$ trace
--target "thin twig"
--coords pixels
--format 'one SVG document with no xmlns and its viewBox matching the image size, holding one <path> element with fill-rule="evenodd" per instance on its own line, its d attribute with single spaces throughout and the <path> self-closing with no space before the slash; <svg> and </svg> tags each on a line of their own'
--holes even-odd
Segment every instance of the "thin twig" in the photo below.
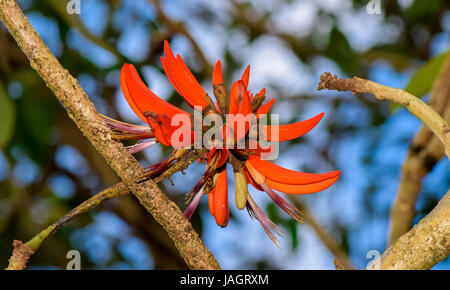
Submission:
<svg viewBox="0 0 450 290">
<path fill-rule="evenodd" d="M 77 80 L 64 69 L 32 27 L 14 0 L 0 0 L 0 18 L 30 61 L 31 67 L 35 69 L 55 95 L 67 110 L 69 116 L 83 133 L 90 141 L 95 149 L 99 152 L 145 208 L 168 233 L 188 266 L 193 269 L 220 269 L 218 262 L 202 242 L 190 223 L 183 215 L 179 207 L 164 195 L 152 179 L 138 184 L 134 181 L 143 173 L 143 169 L 136 160 L 128 153 L 123 145 L 113 140 L 110 130 L 97 112 L 93 104 L 79 84 Z"/>
</svg>

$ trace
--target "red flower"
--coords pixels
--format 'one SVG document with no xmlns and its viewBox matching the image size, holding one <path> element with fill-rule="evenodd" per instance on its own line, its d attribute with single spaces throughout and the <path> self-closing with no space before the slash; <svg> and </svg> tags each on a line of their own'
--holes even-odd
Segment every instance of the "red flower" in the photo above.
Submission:
<svg viewBox="0 0 450 290">
<path fill-rule="evenodd" d="M 235 202 L 239 209 L 247 208 L 250 215 L 259 221 L 270 238 L 276 243 L 275 233 L 280 234 L 280 230 L 263 212 L 256 204 L 248 192 L 247 185 L 251 184 L 258 190 L 266 192 L 277 205 L 296 220 L 301 221 L 300 212 L 273 190 L 289 194 L 310 194 L 326 189 L 336 182 L 340 175 L 340 171 L 317 174 L 297 172 L 280 167 L 262 158 L 262 154 L 271 152 L 273 147 L 263 148 L 257 143 L 253 148 L 249 145 L 252 141 L 251 135 L 260 123 L 260 119 L 269 112 L 274 102 L 274 98 L 262 105 L 265 98 L 265 88 L 254 96 L 248 89 L 250 67 L 248 66 L 240 80 L 233 83 L 229 95 L 224 87 L 220 60 L 216 63 L 212 78 L 213 89 L 217 104 L 213 101 L 196 80 L 179 55 L 175 57 L 167 41 L 164 44 L 164 55 L 161 59 L 163 69 L 175 90 L 181 95 L 188 105 L 207 116 L 214 116 L 214 120 L 225 122 L 219 131 L 223 136 L 225 147 L 217 146 L 218 137 L 212 143 L 201 145 L 209 151 L 205 157 L 207 165 L 205 171 L 200 180 L 187 195 L 189 205 L 185 211 L 185 217 L 190 218 L 203 195 L 208 193 L 208 203 L 210 212 L 218 225 L 225 227 L 229 220 L 227 164 L 232 166 L 235 177 Z M 150 173 L 162 169 L 185 153 L 186 149 L 181 150 L 173 143 L 180 141 L 192 150 L 196 150 L 194 142 L 204 135 L 205 127 L 199 132 L 195 132 L 194 118 L 191 114 L 166 102 L 153 93 L 142 81 L 133 65 L 125 63 L 121 72 L 121 87 L 127 102 L 139 118 L 151 127 L 136 126 L 105 118 L 112 128 L 117 139 L 148 139 L 126 148 L 133 154 L 159 142 L 176 149 L 175 154 L 167 160 L 147 168 Z M 265 125 L 261 134 L 255 133 L 261 139 L 268 142 L 280 142 L 297 138 L 305 134 L 318 124 L 325 113 L 321 113 L 310 119 L 298 123 L 283 125 Z M 181 140 L 177 140 L 176 130 L 187 128 L 188 133 L 181 136 Z M 172 121 L 180 116 L 189 121 L 175 126 Z M 230 120 L 225 115 L 233 117 L 250 117 L 248 123 L 239 119 Z M 237 144 L 245 144 L 244 148 L 240 148 Z"/>
</svg>

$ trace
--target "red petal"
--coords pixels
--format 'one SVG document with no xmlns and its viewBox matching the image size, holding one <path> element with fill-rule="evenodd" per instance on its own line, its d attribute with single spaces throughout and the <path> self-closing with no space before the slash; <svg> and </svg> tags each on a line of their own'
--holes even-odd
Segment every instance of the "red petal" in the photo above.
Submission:
<svg viewBox="0 0 450 290">
<path fill-rule="evenodd" d="M 166 75 L 174 88 L 177 92 L 180 96 L 181 94 L 181 92 L 177 85 L 170 74 L 168 70 L 166 61 L 165 61 L 164 57 L 161 56 L 160 58 L 163 69 L 165 71 Z"/>
<path fill-rule="evenodd" d="M 273 104 L 275 100 L 276 99 L 272 99 L 266 103 L 259 108 L 256 113 L 256 118 L 258 118 L 262 115 L 264 115 L 268 113 L 272 107 Z"/>
<path fill-rule="evenodd" d="M 270 187 L 281 192 L 289 194 L 309 194 L 318 192 L 324 190 L 332 185 L 336 182 L 339 177 L 339 174 L 338 176 L 318 182 L 313 183 L 309 184 L 286 184 L 277 182 L 272 180 L 268 178 L 266 180 L 266 184 Z"/>
<path fill-rule="evenodd" d="M 209 210 L 211 215 L 214 216 L 214 195 L 215 189 L 213 188 L 208 194 L 208 204 Z"/>
<path fill-rule="evenodd" d="M 312 173 L 307 173 L 299 172 L 287 169 L 274 164 L 268 161 L 260 159 L 260 158 L 254 155 L 251 155 L 247 162 L 251 162 L 250 163 L 252 167 L 267 178 L 280 183 L 302 185 L 320 182 L 328 179 L 336 177 L 340 175 L 340 171 L 332 171 L 332 172 L 316 174 Z"/>
<path fill-rule="evenodd" d="M 216 184 L 214 194 L 214 208 L 213 213 L 214 211 L 215 219 L 217 224 L 222 227 L 226 227 L 228 223 L 229 219 L 228 191 L 227 173 L 226 168 L 220 172 Z"/>
<path fill-rule="evenodd" d="M 249 81 L 250 67 L 250 65 L 248 65 L 241 78 L 242 81 L 246 89 L 247 89 Z"/>
<path fill-rule="evenodd" d="M 265 95 L 266 91 L 266 89 L 264 88 L 259 91 L 261 92 L 257 92 L 259 93 L 254 97 L 256 98 L 257 97 L 261 97 Z"/>
<path fill-rule="evenodd" d="M 212 80 L 213 86 L 216 86 L 220 84 L 223 84 L 223 80 L 221 64 L 220 60 L 218 60 L 214 68 Z"/>
<path fill-rule="evenodd" d="M 122 87 L 126 98 L 133 110 L 137 109 L 141 114 L 145 121 L 146 119 L 144 114 L 147 110 L 157 114 L 165 114 L 171 117 L 177 114 L 185 114 L 189 115 L 188 113 L 174 106 L 160 98 L 149 89 L 141 80 L 134 66 L 130 64 L 125 64 L 122 69 L 121 73 Z M 123 88 L 126 87 L 126 90 Z"/>
<path fill-rule="evenodd" d="M 316 126 L 323 117 L 324 113 L 321 113 L 314 117 L 313 118 L 296 123 L 283 125 L 266 125 L 263 131 L 264 133 L 264 137 L 267 141 L 274 142 L 280 142 L 289 140 L 297 138 L 304 135 Z M 278 129 L 279 135 L 272 137 L 271 133 L 273 129 Z"/>
<path fill-rule="evenodd" d="M 241 81 L 238 81 L 234 82 L 230 91 L 230 97 L 229 110 L 229 114 L 235 114 L 238 112 L 239 106 L 238 102 L 239 94 L 240 89 L 239 88 Z"/>
<path fill-rule="evenodd" d="M 143 121 L 147 123 L 148 123 L 147 119 L 146 118 L 143 114 L 138 108 L 134 102 L 133 98 L 132 98 L 127 86 L 125 78 L 125 73 L 127 65 L 128 64 L 124 64 L 121 71 L 120 78 L 120 82 L 122 91 L 125 97 L 127 102 L 137 116 Z"/>
<path fill-rule="evenodd" d="M 191 107 L 200 106 L 203 110 L 208 104 L 205 98 L 206 94 L 202 88 L 195 79 L 184 63 L 180 57 L 176 59 L 167 41 L 164 41 L 164 50 L 165 60 L 169 74 L 172 79 L 181 93 L 181 95 L 185 100 Z"/>
</svg>

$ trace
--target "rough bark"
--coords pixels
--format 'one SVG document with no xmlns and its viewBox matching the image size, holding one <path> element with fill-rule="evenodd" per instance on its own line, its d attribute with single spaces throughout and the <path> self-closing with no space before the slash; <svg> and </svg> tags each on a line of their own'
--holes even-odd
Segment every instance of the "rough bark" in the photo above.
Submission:
<svg viewBox="0 0 450 290">
<path fill-rule="evenodd" d="M 435 208 L 412 229 L 403 235 L 376 260 L 367 269 L 378 269 L 428 269 L 448 256 L 450 252 L 450 190 L 441 200 Z M 367 93 L 372 94 L 377 100 L 389 100 L 404 106 L 414 115 L 430 128 L 443 144 L 446 155 L 450 157 L 450 130 L 448 125 L 444 119 L 431 107 L 418 98 L 402 90 L 384 86 L 374 82 L 355 77 L 351 79 L 339 79 L 329 73 L 324 73 L 320 78 L 318 89 L 327 89 L 341 91 L 349 91 L 355 93 Z"/>
<path fill-rule="evenodd" d="M 444 151 L 437 137 L 433 135 L 433 132 L 424 125 L 415 136 L 411 143 L 406 160 L 403 164 L 400 182 L 396 198 L 391 210 L 391 220 L 389 243 L 391 245 L 402 235 L 408 231 L 411 227 L 412 221 L 416 213 L 415 207 L 417 199 L 422 187 L 422 179 L 432 170 L 434 166 L 444 155 Z M 432 95 L 430 101 L 430 106 L 439 114 L 444 114 L 444 120 L 450 124 L 450 53 L 444 62 L 439 75 L 433 84 Z"/>
<path fill-rule="evenodd" d="M 447 257 L 450 253 L 450 192 L 449 190 L 434 209 L 424 218 L 408 232 L 402 236 L 378 258 L 380 261 L 375 261 L 366 269 L 377 269 L 376 264 L 380 265 L 380 269 L 429 269 L 436 264 Z"/>
<path fill-rule="evenodd" d="M 143 205 L 163 227 L 168 233 L 188 265 L 193 269 L 220 269 L 219 265 L 213 256 L 202 242 L 190 223 L 184 217 L 180 209 L 162 193 L 153 180 L 137 183 L 135 181 L 137 177 L 143 173 L 143 169 L 135 159 L 127 152 L 122 144 L 113 140 L 109 129 L 98 114 L 94 106 L 75 78 L 59 63 L 30 24 L 14 0 L 0 0 L 0 18 L 30 61 L 31 66 L 35 69 L 66 109 L 70 118 L 76 123 L 78 127 L 89 140 L 97 151 L 101 153 L 111 167 Z"/>
</svg>

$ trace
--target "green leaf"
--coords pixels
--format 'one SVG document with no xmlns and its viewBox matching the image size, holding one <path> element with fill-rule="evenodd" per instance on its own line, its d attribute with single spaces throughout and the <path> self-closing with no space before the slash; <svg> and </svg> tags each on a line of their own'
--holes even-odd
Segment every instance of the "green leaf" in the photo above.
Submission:
<svg viewBox="0 0 450 290">
<path fill-rule="evenodd" d="M 0 149 L 6 146 L 11 138 L 14 131 L 16 120 L 16 115 L 15 104 L 11 100 L 4 87 L 2 83 L 0 83 L 0 142 Z"/>
<path fill-rule="evenodd" d="M 356 55 L 354 51 L 350 45 L 346 37 L 337 27 L 333 27 L 333 28 L 330 32 L 329 41 L 328 45 L 324 52 L 326 56 L 336 62 L 345 73 L 353 73 L 357 70 L 358 64 L 356 60 L 357 59 Z"/>
<path fill-rule="evenodd" d="M 437 76 L 441 68 L 447 54 L 446 52 L 432 58 L 425 63 L 422 67 L 418 69 L 412 77 L 405 90 L 410 93 L 417 97 L 421 97 L 428 93 L 431 90 L 433 83 Z"/>
</svg>

